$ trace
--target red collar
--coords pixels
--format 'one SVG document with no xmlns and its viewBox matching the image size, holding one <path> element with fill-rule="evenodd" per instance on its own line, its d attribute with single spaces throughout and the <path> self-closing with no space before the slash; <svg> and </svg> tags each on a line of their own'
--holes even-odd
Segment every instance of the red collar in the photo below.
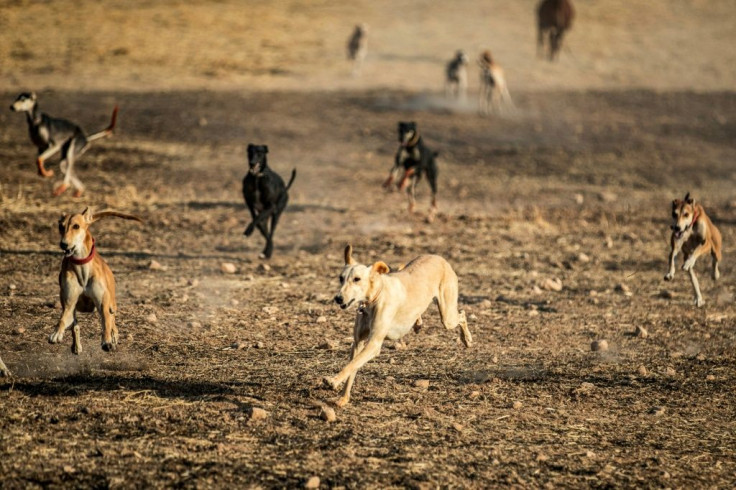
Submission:
<svg viewBox="0 0 736 490">
<path fill-rule="evenodd" d="M 73 264 L 78 265 L 83 265 L 88 263 L 93 260 L 94 257 L 96 253 L 95 242 L 93 238 L 92 246 L 89 254 L 86 258 L 82 259 L 78 259 L 73 257 L 69 257 L 69 261 Z"/>
<path fill-rule="evenodd" d="M 694 210 L 694 212 L 693 219 L 691 223 L 691 227 L 695 225 L 696 224 L 699 217 L 697 210 Z"/>
</svg>

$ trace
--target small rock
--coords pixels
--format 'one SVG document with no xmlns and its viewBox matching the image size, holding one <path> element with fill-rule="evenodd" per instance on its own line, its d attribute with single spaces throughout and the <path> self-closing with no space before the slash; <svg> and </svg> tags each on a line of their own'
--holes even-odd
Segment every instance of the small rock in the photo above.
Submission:
<svg viewBox="0 0 736 490">
<path fill-rule="evenodd" d="M 262 308 L 262 310 L 263 312 L 269 315 L 273 315 L 279 311 L 279 308 L 275 306 L 266 306 Z"/>
<path fill-rule="evenodd" d="M 550 278 L 546 279 L 542 285 L 542 288 L 547 290 L 554 291 L 558 292 L 562 290 L 563 286 L 562 281 L 558 278 Z"/>
<path fill-rule="evenodd" d="M 637 370 L 637 373 L 641 376 L 646 376 L 648 375 L 648 371 L 645 365 L 640 365 Z"/>
<path fill-rule="evenodd" d="M 482 308 L 487 309 L 491 307 L 492 306 L 492 302 L 488 299 L 485 299 L 479 303 L 479 306 Z"/>
<path fill-rule="evenodd" d="M 586 254 L 582 252 L 580 252 L 577 256 L 577 260 L 582 263 L 586 263 L 590 262 L 590 257 Z"/>
<path fill-rule="evenodd" d="M 328 350 L 335 350 L 337 347 L 337 343 L 332 340 L 328 339 L 321 343 L 318 347 L 319 349 Z"/>
<path fill-rule="evenodd" d="M 493 355 L 491 359 L 491 362 L 494 364 L 498 364 L 499 360 L 498 356 L 497 355 Z"/>
<path fill-rule="evenodd" d="M 253 347 L 256 349 L 263 349 L 265 348 L 265 344 L 261 341 L 258 341 L 254 343 Z"/>
<path fill-rule="evenodd" d="M 706 376 L 706 380 L 709 381 L 715 381 L 716 377 L 714 375 L 710 374 Z"/>
<path fill-rule="evenodd" d="M 258 270 L 262 272 L 267 272 L 271 270 L 271 268 L 268 264 L 262 263 L 258 265 Z"/>
<path fill-rule="evenodd" d="M 596 458 L 595 457 L 595 453 L 591 451 L 586 451 L 586 452 L 585 456 L 590 459 Z"/>
<path fill-rule="evenodd" d="M 306 489 L 318 489 L 320 486 L 321 482 L 319 477 L 317 476 L 312 476 L 305 482 L 304 487 Z"/>
<path fill-rule="evenodd" d="M 576 203 L 576 204 L 581 205 L 584 203 L 584 198 L 583 194 L 579 193 L 577 193 L 574 195 L 574 199 Z"/>
<path fill-rule="evenodd" d="M 26 331 L 27 330 L 23 327 L 19 327 L 16 329 L 16 333 L 19 335 L 21 335 L 25 333 Z"/>
<path fill-rule="evenodd" d="M 335 422 L 337 419 L 335 411 L 331 407 L 325 406 L 324 405 L 321 409 L 320 414 L 320 418 L 328 423 Z"/>
<path fill-rule="evenodd" d="M 669 377 L 673 377 L 677 375 L 677 373 L 675 369 L 673 367 L 669 366 L 668 366 L 665 371 L 665 375 Z"/>
<path fill-rule="evenodd" d="M 148 266 L 149 269 L 155 271 L 162 271 L 166 269 L 156 260 L 151 260 L 151 261 Z"/>
<path fill-rule="evenodd" d="M 641 326 L 637 326 L 635 331 L 635 335 L 640 338 L 644 339 L 648 338 L 648 332 L 645 328 Z"/>
<path fill-rule="evenodd" d="M 665 407 L 664 407 L 656 406 L 658 407 L 654 407 L 650 410 L 650 414 L 651 414 L 658 417 L 664 415 L 666 410 Z"/>
<path fill-rule="evenodd" d="M 454 429 L 458 432 L 462 432 L 464 430 L 464 426 L 458 423 L 453 423 L 452 425 Z"/>
<path fill-rule="evenodd" d="M 220 268 L 223 273 L 229 274 L 233 274 L 237 271 L 235 264 L 229 262 L 225 262 L 221 264 Z"/>
<path fill-rule="evenodd" d="M 540 462 L 544 462 L 548 460 L 549 458 L 545 454 L 541 453 L 538 453 L 536 457 L 536 461 Z"/>
<path fill-rule="evenodd" d="M 197 287 L 199 284 L 199 280 L 195 278 L 196 279 L 189 279 L 187 283 L 189 287 Z"/>
<path fill-rule="evenodd" d="M 477 390 L 473 390 L 469 395 L 469 399 L 473 400 L 478 398 L 481 396 L 481 392 Z"/>
<path fill-rule="evenodd" d="M 609 191 L 604 191 L 599 193 L 599 197 L 601 201 L 608 203 L 615 202 L 618 198 L 617 194 L 614 193 Z"/>
<path fill-rule="evenodd" d="M 472 313 L 468 315 L 467 319 L 471 321 L 477 321 L 478 317 L 473 313 Z"/>
<path fill-rule="evenodd" d="M 317 324 L 318 323 L 326 323 L 327 321 L 327 320 L 326 316 L 320 316 L 315 320 Z"/>
<path fill-rule="evenodd" d="M 535 309 L 531 309 L 533 310 L 529 310 L 527 313 L 529 317 L 534 317 L 539 316 L 539 311 Z"/>
<path fill-rule="evenodd" d="M 633 294 L 629 286 L 624 283 L 620 283 L 615 286 L 614 290 L 617 292 L 621 293 L 626 296 L 632 296 Z"/>
<path fill-rule="evenodd" d="M 699 361 L 702 362 L 706 360 L 706 356 L 702 353 L 698 353 L 695 358 Z"/>
<path fill-rule="evenodd" d="M 580 386 L 575 389 L 575 393 L 578 394 L 582 394 L 584 395 L 589 394 L 595 390 L 595 386 L 593 383 L 587 382 L 583 382 Z"/>
<path fill-rule="evenodd" d="M 516 401 L 512 403 L 512 408 L 516 410 L 520 410 L 523 406 L 523 403 L 520 401 Z"/>
<path fill-rule="evenodd" d="M 248 345 L 244 342 L 242 342 L 238 341 L 240 342 L 235 342 L 231 344 L 231 349 L 237 350 L 241 350 L 245 348 Z"/>
<path fill-rule="evenodd" d="M 671 299 L 673 298 L 673 294 L 671 291 L 664 289 L 659 292 L 659 297 L 665 299 Z"/>
<path fill-rule="evenodd" d="M 149 313 L 151 314 L 147 315 L 145 319 L 147 323 L 149 323 L 154 324 L 158 322 L 158 319 L 155 313 Z"/>
<path fill-rule="evenodd" d="M 610 236 L 606 236 L 604 242 L 605 247 L 610 249 L 613 248 L 614 243 L 613 242 L 612 238 Z"/>
<path fill-rule="evenodd" d="M 268 412 L 261 408 L 257 407 L 250 407 L 247 412 L 248 418 L 251 421 L 265 420 L 268 416 Z"/>
<path fill-rule="evenodd" d="M 414 381 L 413 386 L 420 389 L 424 390 L 428 389 L 430 384 L 429 380 L 425 379 L 418 379 Z"/>
<path fill-rule="evenodd" d="M 194 329 L 198 329 L 202 327 L 202 325 L 200 322 L 196 321 L 191 321 L 186 325 L 190 328 Z"/>
<path fill-rule="evenodd" d="M 591 343 L 591 350 L 595 352 L 599 352 L 597 351 L 603 352 L 607 351 L 609 349 L 608 342 L 605 340 L 596 340 Z"/>
</svg>

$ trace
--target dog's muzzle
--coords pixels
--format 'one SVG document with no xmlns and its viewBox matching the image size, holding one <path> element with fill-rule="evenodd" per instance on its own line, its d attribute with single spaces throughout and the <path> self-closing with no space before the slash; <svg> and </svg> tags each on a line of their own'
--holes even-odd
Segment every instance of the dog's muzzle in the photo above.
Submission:
<svg viewBox="0 0 736 490">
<path fill-rule="evenodd" d="M 249 173 L 253 175 L 258 175 L 261 171 L 262 166 L 261 165 L 260 163 L 256 163 L 252 165 L 251 165 L 249 169 Z"/>
<path fill-rule="evenodd" d="M 334 299 L 335 301 L 343 310 L 349 307 L 354 301 L 354 299 L 352 299 L 347 303 L 344 302 L 344 298 L 340 295 L 336 295 Z"/>
<path fill-rule="evenodd" d="M 70 247 L 64 242 L 60 242 L 60 247 L 64 253 L 65 256 L 68 257 L 74 254 L 74 247 Z"/>
</svg>

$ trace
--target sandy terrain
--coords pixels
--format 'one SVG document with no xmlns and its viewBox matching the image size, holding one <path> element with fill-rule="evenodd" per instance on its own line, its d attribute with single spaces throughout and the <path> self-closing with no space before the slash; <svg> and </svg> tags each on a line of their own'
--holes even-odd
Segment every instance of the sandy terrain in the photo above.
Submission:
<svg viewBox="0 0 736 490">
<path fill-rule="evenodd" d="M 578 2 L 577 22 L 557 65 L 534 58 L 533 2 L 410 2 L 376 2 L 9 2 L 0 7 L 0 87 L 7 106 L 20 90 L 37 90 L 43 110 L 77 121 L 90 131 L 104 127 L 115 102 L 122 108 L 116 137 L 98 143 L 78 162 L 78 173 L 89 189 L 82 199 L 49 197 L 54 180 L 37 178 L 23 117 L 0 111 L 0 303 L 0 354 L 15 376 L 0 381 L 0 476 L 3 487 L 298 487 L 319 475 L 322 488 L 551 487 L 733 487 L 736 483 L 736 350 L 733 251 L 736 202 L 735 10 L 731 1 L 651 1 L 634 13 L 624 0 Z M 465 350 L 430 307 L 423 329 L 400 345 L 388 341 L 380 356 L 360 370 L 350 405 L 330 424 L 319 419 L 320 408 L 338 396 L 320 386 L 321 377 L 335 374 L 347 361 L 354 311 L 344 312 L 331 302 L 347 241 L 361 261 L 405 262 L 420 253 L 440 253 L 454 266 L 476 345 Z M 139 214 L 146 224 L 107 220 L 93 227 L 99 249 L 117 275 L 121 346 L 116 353 L 101 352 L 99 322 L 93 315 L 80 315 L 84 352 L 79 356 L 46 340 L 59 318 L 57 216 L 89 206 Z M 688 191 L 701 200 L 724 236 L 725 258 L 720 282 L 710 280 L 705 260 L 697 266 L 706 306 L 695 310 L 690 284 L 682 272 L 665 284 L 670 200 Z M 267 267 L 257 258 L 263 239 L 241 235 L 249 220 L 240 193 L 248 142 L 269 144 L 271 166 L 284 176 L 297 167 L 298 175 Z M 471 104 L 451 104 L 441 98 L 443 64 L 461 46 L 472 56 L 489 46 L 505 66 L 519 114 L 512 118 L 479 118 Z M 420 184 L 417 216 L 407 216 L 405 196 L 380 189 L 394 156 L 396 121 L 417 120 L 429 145 L 440 152 L 440 217 L 431 225 L 425 222 L 430 192 Z M 371 26 L 370 52 L 362 78 L 351 78 L 343 47 L 352 25 L 362 20 Z M 266 420 L 249 420 L 252 407 L 266 409 Z M 606 339 L 606 352 L 591 352 L 590 342 Z M 236 274 L 221 273 L 222 262 L 235 263 Z M 419 379 L 430 380 L 427 390 L 413 386 Z M 471 66 L 471 91 L 478 75 Z"/>
</svg>

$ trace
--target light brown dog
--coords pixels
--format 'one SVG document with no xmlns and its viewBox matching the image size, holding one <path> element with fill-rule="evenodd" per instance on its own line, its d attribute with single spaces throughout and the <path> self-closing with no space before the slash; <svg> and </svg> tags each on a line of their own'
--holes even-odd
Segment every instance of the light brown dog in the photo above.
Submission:
<svg viewBox="0 0 736 490">
<path fill-rule="evenodd" d="M 351 350 L 351 361 L 336 377 L 323 379 L 323 383 L 335 390 L 346 381 L 341 397 L 336 403 L 340 408 L 349 402 L 352 387 L 357 371 L 366 363 L 379 354 L 384 339 L 397 340 L 421 324 L 421 316 L 433 300 L 437 303 L 443 325 L 448 329 L 455 329 L 459 324 L 461 339 L 467 348 L 472 344 L 472 337 L 468 329 L 465 313 L 458 310 L 458 278 L 448 262 L 438 255 L 422 255 L 414 259 L 399 271 L 392 272 L 384 262 L 377 262 L 370 266 L 356 263 L 352 256 L 352 248 L 349 244 L 344 251 L 345 265 L 340 275 L 341 288 L 334 299 L 343 310 L 355 304 L 359 307 L 354 326 L 354 338 Z"/>
<path fill-rule="evenodd" d="M 663 278 L 668 281 L 673 279 L 675 272 L 675 257 L 682 250 L 684 261 L 682 269 L 689 273 L 695 295 L 695 303 L 697 307 L 702 307 L 704 302 L 694 270 L 695 261 L 701 256 L 710 252 L 712 259 L 712 276 L 715 281 L 720 277 L 719 264 L 722 258 L 721 250 L 722 244 L 721 234 L 706 214 L 704 208 L 693 200 L 688 192 L 683 200 L 674 199 L 672 203 L 672 216 L 673 220 L 671 240 L 671 251 L 669 257 L 669 271 Z"/>
<path fill-rule="evenodd" d="M 101 319 L 102 329 L 102 349 L 106 351 L 116 350 L 118 340 L 118 332 L 115 322 L 116 305 L 114 276 L 106 262 L 97 252 L 94 240 L 89 230 L 90 225 L 103 218 L 116 217 L 143 222 L 139 217 L 110 210 L 94 213 L 87 207 L 82 214 L 64 215 L 59 219 L 60 247 L 64 252 L 59 278 L 62 313 L 57 328 L 49 337 L 49 343 L 58 343 L 62 341 L 65 330 L 71 327 L 73 338 L 72 353 L 78 354 L 82 351 L 76 315 L 76 311 L 89 312 L 98 311 Z"/>
</svg>

